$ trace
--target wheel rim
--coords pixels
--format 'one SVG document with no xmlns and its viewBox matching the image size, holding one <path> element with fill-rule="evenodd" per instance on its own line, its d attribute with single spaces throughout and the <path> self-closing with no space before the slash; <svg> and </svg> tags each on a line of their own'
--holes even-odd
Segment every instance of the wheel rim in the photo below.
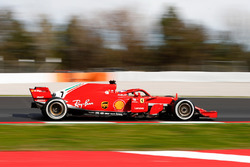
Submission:
<svg viewBox="0 0 250 167">
<path fill-rule="evenodd" d="M 49 108 L 49 111 L 52 116 L 57 117 L 63 114 L 64 112 L 64 107 L 62 103 L 58 102 L 55 102 L 51 104 Z"/>
<path fill-rule="evenodd" d="M 180 116 L 184 118 L 188 117 L 192 114 L 192 110 L 191 106 L 187 103 L 183 103 L 179 106 L 179 110 L 178 111 Z"/>
<path fill-rule="evenodd" d="M 194 113 L 194 108 L 193 104 L 190 101 L 186 100 L 182 100 L 184 101 L 179 101 L 179 103 L 177 105 L 175 110 L 176 114 L 177 117 L 182 120 L 189 120 L 191 117 L 192 119 L 192 117 Z"/>
</svg>

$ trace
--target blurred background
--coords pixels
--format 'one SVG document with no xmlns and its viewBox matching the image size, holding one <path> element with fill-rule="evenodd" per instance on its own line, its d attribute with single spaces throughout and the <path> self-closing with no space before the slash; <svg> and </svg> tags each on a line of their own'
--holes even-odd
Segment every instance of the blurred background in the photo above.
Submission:
<svg viewBox="0 0 250 167">
<path fill-rule="evenodd" d="M 246 0 L 225 0 L 217 1 L 213 0 L 207 1 L 191 0 L 187 1 L 179 0 L 129 0 L 125 1 L 117 0 L 104 0 L 100 1 L 80 0 L 63 1 L 53 0 L 34 1 L 30 0 L 1 0 L 0 5 L 0 73 L 50 72 L 74 72 L 83 71 L 87 72 L 126 71 L 199 71 L 248 72 L 250 68 L 250 1 Z"/>
</svg>

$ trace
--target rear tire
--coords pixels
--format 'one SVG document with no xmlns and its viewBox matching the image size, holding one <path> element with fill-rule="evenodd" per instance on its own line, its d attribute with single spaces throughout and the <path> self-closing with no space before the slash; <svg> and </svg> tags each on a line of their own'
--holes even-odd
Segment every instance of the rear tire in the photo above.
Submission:
<svg viewBox="0 0 250 167">
<path fill-rule="evenodd" d="M 46 103 L 42 109 L 42 114 L 47 118 L 51 120 L 60 120 L 64 118 L 66 116 L 67 112 L 67 106 L 63 99 L 57 98 L 53 98 L 46 102 Z"/>
<path fill-rule="evenodd" d="M 185 121 L 190 120 L 193 118 L 195 112 L 195 108 L 192 102 L 188 100 L 184 99 L 183 99 L 176 101 L 174 105 L 173 112 L 175 117 L 179 120 Z"/>
</svg>

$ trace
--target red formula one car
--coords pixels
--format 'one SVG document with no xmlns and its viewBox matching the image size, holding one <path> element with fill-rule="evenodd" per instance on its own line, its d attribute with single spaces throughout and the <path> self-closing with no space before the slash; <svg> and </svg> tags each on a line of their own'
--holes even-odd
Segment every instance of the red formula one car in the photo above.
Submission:
<svg viewBox="0 0 250 167">
<path fill-rule="evenodd" d="M 40 108 L 44 116 L 52 120 L 60 120 L 69 114 L 103 116 L 128 116 L 138 118 L 173 118 L 179 120 L 190 120 L 194 118 L 204 117 L 211 118 L 217 118 L 217 111 L 209 111 L 196 107 L 189 99 L 179 99 L 176 93 L 176 97 L 171 96 L 167 97 L 152 96 L 144 90 L 140 89 L 131 89 L 124 91 L 116 91 L 116 85 L 115 81 L 110 81 L 110 84 L 86 83 L 78 84 L 52 94 L 47 87 L 35 87 L 34 89 L 30 88 L 30 91 L 34 100 L 32 103 L 32 108 Z"/>
</svg>

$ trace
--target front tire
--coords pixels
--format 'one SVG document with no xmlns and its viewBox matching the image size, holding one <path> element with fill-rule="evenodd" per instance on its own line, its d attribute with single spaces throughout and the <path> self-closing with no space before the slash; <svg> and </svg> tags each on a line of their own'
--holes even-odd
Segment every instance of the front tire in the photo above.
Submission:
<svg viewBox="0 0 250 167">
<path fill-rule="evenodd" d="M 179 120 L 185 121 L 190 120 L 193 118 L 195 112 L 195 108 L 192 102 L 188 100 L 184 99 L 176 101 L 174 106 L 174 110 L 173 112 L 175 117 Z"/>
<path fill-rule="evenodd" d="M 42 114 L 47 118 L 53 120 L 60 120 L 64 118 L 66 116 L 67 112 L 67 108 L 66 104 L 63 99 L 57 98 L 53 98 L 48 101 L 47 102 L 43 108 L 42 110 Z"/>
</svg>

